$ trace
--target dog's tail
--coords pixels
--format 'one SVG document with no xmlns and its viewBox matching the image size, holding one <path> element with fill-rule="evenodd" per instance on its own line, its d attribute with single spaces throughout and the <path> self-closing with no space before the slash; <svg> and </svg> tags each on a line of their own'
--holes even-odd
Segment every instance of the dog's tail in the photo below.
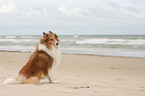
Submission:
<svg viewBox="0 0 145 96">
<path fill-rule="evenodd" d="M 5 80 L 3 84 L 19 84 L 20 82 L 16 79 L 18 78 L 9 78 Z"/>
</svg>

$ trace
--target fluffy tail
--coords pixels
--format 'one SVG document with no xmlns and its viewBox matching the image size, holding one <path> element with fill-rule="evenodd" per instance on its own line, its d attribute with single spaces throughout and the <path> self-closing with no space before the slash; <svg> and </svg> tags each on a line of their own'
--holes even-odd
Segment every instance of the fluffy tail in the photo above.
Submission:
<svg viewBox="0 0 145 96">
<path fill-rule="evenodd" d="M 19 84 L 21 82 L 17 81 L 17 78 L 9 78 L 5 80 L 3 84 Z"/>
</svg>

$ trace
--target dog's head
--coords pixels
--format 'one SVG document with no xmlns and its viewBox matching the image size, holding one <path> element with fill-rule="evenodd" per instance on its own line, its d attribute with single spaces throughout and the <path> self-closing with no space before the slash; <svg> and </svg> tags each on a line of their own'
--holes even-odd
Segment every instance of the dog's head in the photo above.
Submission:
<svg viewBox="0 0 145 96">
<path fill-rule="evenodd" d="M 47 47 L 51 49 L 53 47 L 51 46 L 59 47 L 60 43 L 60 42 L 57 35 L 54 33 L 50 31 L 48 32 L 50 33 L 47 33 L 43 32 L 43 36 L 44 37 L 40 38 L 40 43 L 45 45 Z"/>
</svg>

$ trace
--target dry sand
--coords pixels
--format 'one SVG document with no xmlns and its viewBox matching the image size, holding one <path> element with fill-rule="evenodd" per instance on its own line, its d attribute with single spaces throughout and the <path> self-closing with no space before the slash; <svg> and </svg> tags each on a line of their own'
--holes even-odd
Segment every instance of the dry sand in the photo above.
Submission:
<svg viewBox="0 0 145 96">
<path fill-rule="evenodd" d="M 0 52 L 0 96 L 145 96 L 145 58 L 134 58 L 116 57 L 98 56 L 76 55 L 71 55 L 63 54 L 62 57 L 60 66 L 58 67 L 54 73 L 54 76 L 55 80 L 59 83 L 53 84 L 48 83 L 42 84 L 29 84 L 7 85 L 3 85 L 3 82 L 8 78 L 13 77 L 17 77 L 18 73 L 20 69 L 27 61 L 32 53 L 28 53 L 8 52 Z M 47 83 L 47 80 L 43 81 Z"/>
</svg>

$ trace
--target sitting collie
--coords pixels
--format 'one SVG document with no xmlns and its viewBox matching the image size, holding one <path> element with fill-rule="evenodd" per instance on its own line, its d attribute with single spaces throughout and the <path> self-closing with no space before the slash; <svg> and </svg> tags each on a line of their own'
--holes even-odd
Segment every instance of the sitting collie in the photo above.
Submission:
<svg viewBox="0 0 145 96">
<path fill-rule="evenodd" d="M 19 74 L 18 78 L 10 78 L 5 81 L 4 84 L 36 84 L 40 83 L 40 80 L 42 76 L 43 76 L 49 79 L 50 83 L 54 83 L 54 78 L 53 80 L 52 73 L 53 71 L 60 62 L 61 53 L 60 50 L 59 46 L 60 44 L 58 37 L 58 36 L 50 31 L 48 32 L 50 33 L 44 33 L 43 31 L 43 36 L 44 37 L 40 38 L 40 45 L 39 43 L 36 50 L 33 54 L 29 60 L 22 68 L 19 72 Z"/>
</svg>

